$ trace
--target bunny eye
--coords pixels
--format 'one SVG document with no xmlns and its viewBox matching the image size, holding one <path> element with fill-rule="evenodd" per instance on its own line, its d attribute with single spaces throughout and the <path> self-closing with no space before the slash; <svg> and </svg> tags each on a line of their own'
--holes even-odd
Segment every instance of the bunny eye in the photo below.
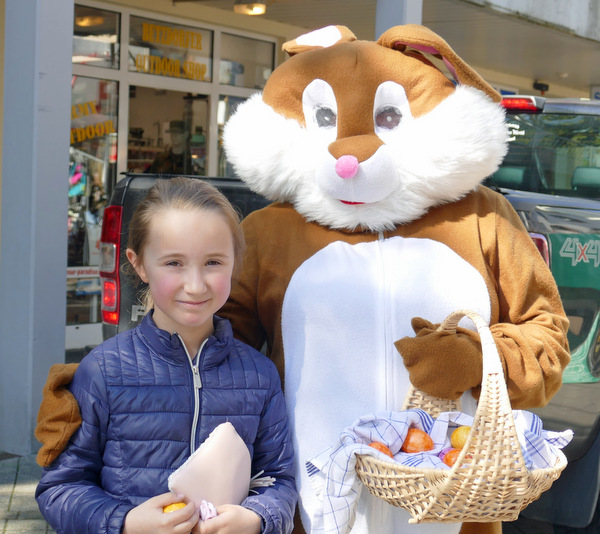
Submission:
<svg viewBox="0 0 600 534">
<path fill-rule="evenodd" d="M 394 106 L 386 106 L 381 109 L 377 111 L 375 118 L 376 126 L 383 129 L 392 130 L 396 128 L 400 124 L 402 117 L 402 113 L 399 109 Z"/>
<path fill-rule="evenodd" d="M 328 128 L 335 127 L 337 123 L 337 117 L 336 112 L 332 109 L 328 107 L 322 106 L 318 106 L 315 111 L 315 121 L 319 128 Z"/>
<path fill-rule="evenodd" d="M 390 81 L 386 81 L 378 86 L 375 95 L 373 109 L 373 123 L 375 132 L 383 141 L 388 142 L 391 138 L 395 138 L 405 127 L 413 119 L 405 90 L 403 86 L 395 82 Z"/>
<path fill-rule="evenodd" d="M 306 126 L 316 136 L 312 139 L 318 139 L 328 144 L 334 141 L 337 134 L 337 103 L 333 89 L 326 81 L 319 79 L 314 79 L 305 88 L 302 95 L 302 101 L 304 116 L 306 122 Z"/>
</svg>

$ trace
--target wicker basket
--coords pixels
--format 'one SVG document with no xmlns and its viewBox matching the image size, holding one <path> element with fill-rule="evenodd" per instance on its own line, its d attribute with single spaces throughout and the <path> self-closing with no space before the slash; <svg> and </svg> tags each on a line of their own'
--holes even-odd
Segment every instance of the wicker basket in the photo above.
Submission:
<svg viewBox="0 0 600 534">
<path fill-rule="evenodd" d="M 480 335 L 483 354 L 483 376 L 481 393 L 473 424 L 465 445 L 453 468 L 443 469 L 409 467 L 398 463 L 382 461 L 369 455 L 357 456 L 357 475 L 372 494 L 406 510 L 413 516 L 408 523 L 433 522 L 485 522 L 512 521 L 517 519 L 519 512 L 551 486 L 567 464 L 566 458 L 560 450 L 553 468 L 527 470 L 518 439 L 501 363 L 494 340 L 488 327 L 481 317 L 471 311 L 457 311 L 446 318 L 439 329 L 454 332 L 462 316 L 468 316 L 474 323 Z M 455 410 L 458 405 L 427 396 L 416 389 L 407 395 L 408 407 L 422 408 L 434 417 L 443 411 Z M 465 462 L 466 454 L 472 457 Z"/>
</svg>

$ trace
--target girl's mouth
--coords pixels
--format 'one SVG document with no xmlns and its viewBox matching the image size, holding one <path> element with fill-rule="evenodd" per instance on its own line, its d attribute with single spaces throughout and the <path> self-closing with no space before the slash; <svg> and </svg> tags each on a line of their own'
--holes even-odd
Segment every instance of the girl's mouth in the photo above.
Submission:
<svg viewBox="0 0 600 534">
<path fill-rule="evenodd" d="M 193 307 L 197 307 L 202 305 L 207 301 L 180 301 L 181 304 L 185 306 Z"/>
</svg>

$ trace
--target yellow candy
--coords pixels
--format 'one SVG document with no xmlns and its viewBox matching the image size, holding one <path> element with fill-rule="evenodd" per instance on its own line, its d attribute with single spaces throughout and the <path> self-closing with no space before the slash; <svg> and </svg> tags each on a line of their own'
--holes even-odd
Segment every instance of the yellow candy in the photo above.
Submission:
<svg viewBox="0 0 600 534">
<path fill-rule="evenodd" d="M 187 503 L 181 502 L 176 502 L 163 507 L 163 512 L 166 513 L 170 513 L 185 507 Z"/>
</svg>

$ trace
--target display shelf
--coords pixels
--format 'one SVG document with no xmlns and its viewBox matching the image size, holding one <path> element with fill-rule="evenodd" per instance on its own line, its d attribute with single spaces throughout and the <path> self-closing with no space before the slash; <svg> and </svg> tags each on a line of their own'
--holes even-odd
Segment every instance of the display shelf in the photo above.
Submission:
<svg viewBox="0 0 600 534">
<path fill-rule="evenodd" d="M 143 152 L 158 153 L 162 152 L 166 149 L 164 147 L 150 146 L 130 144 L 128 146 L 128 150 L 133 151 Z"/>
<path fill-rule="evenodd" d="M 136 171 L 142 172 L 145 168 L 153 162 L 156 155 L 165 151 L 167 147 L 161 146 L 155 146 L 152 139 L 145 138 L 129 137 L 128 140 L 128 157 L 127 164 L 129 171 L 133 172 Z"/>
</svg>

